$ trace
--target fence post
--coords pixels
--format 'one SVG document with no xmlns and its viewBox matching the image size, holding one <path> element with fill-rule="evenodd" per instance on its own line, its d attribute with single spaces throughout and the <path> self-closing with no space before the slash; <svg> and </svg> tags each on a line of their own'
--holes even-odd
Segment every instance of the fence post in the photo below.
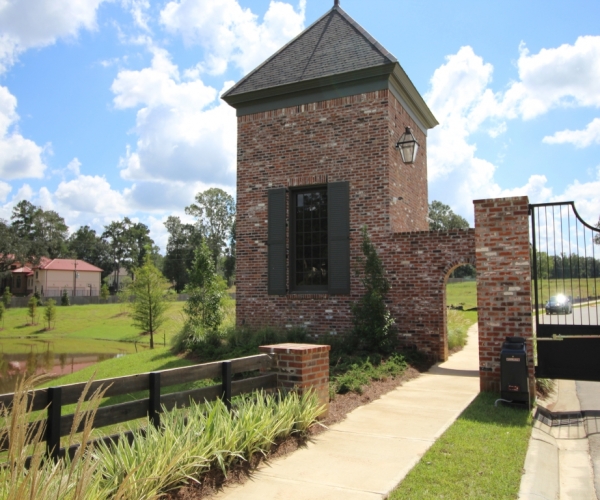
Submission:
<svg viewBox="0 0 600 500">
<path fill-rule="evenodd" d="M 149 375 L 149 406 L 148 415 L 150 420 L 152 424 L 155 428 L 159 428 L 160 424 L 160 372 L 151 372 Z"/>
<path fill-rule="evenodd" d="M 48 457 L 53 459 L 56 463 L 59 457 L 60 447 L 61 409 L 61 405 L 62 387 L 50 387 L 47 392 L 48 396 L 47 424 L 46 431 L 46 452 Z"/>
<path fill-rule="evenodd" d="M 232 378 L 232 365 L 231 361 L 222 361 L 222 399 L 226 406 L 229 411 L 231 410 Z"/>
</svg>

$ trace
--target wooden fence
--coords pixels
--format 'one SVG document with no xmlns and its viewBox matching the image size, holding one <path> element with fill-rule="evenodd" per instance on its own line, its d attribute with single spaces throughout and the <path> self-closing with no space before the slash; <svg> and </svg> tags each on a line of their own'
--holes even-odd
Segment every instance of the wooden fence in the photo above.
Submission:
<svg viewBox="0 0 600 500">
<path fill-rule="evenodd" d="M 154 426 L 160 426 L 160 412 L 189 406 L 190 401 L 198 402 L 213 401 L 221 398 L 231 409 L 231 397 L 259 389 L 271 389 L 277 386 L 277 373 L 269 373 L 234 381 L 233 376 L 238 373 L 269 369 L 273 361 L 269 355 L 261 354 L 253 356 L 160 371 L 95 381 L 91 385 L 87 394 L 88 399 L 99 388 L 107 388 L 104 397 L 123 395 L 141 391 L 148 391 L 148 397 L 129 402 L 100 407 L 95 415 L 93 427 L 98 428 L 147 417 Z M 60 438 L 70 434 L 74 419 L 74 414 L 62 415 L 62 406 L 77 403 L 87 383 L 79 383 L 62 386 L 35 390 L 29 393 L 29 401 L 33 411 L 47 410 L 46 418 L 30 424 L 32 426 L 43 426 L 47 454 L 55 460 L 68 454 L 72 457 L 79 445 L 72 446 L 68 449 L 60 448 Z M 221 378 L 222 384 L 161 395 L 161 390 L 167 387 L 207 379 Z M 106 442 L 133 438 L 133 433 L 125 432 L 100 439 Z M 0 395 L 0 406 L 8 407 L 12 404 L 14 393 Z M 0 444 L 0 452 L 9 449 L 8 436 Z M 84 423 L 82 422 L 76 432 L 82 432 Z"/>
</svg>

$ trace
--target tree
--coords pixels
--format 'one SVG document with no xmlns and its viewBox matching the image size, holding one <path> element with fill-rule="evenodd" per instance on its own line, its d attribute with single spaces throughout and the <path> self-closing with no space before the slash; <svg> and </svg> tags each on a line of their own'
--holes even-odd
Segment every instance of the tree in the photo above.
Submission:
<svg viewBox="0 0 600 500">
<path fill-rule="evenodd" d="M 195 198 L 196 203 L 185 208 L 186 214 L 194 216 L 197 220 L 197 224 L 211 251 L 213 261 L 216 267 L 220 255 L 221 255 L 230 235 L 236 212 L 234 199 L 224 191 L 218 188 L 211 188 L 203 192 L 197 194 Z"/>
<path fill-rule="evenodd" d="M 194 260 L 195 248 L 200 245 L 202 238 L 200 231 L 192 224 L 183 224 L 178 216 L 169 216 L 164 224 L 169 233 L 169 237 L 163 264 L 163 272 L 166 278 L 175 284 L 175 288 L 177 292 L 181 292 L 185 287 L 189 281 L 189 270 L 192 266 Z"/>
<path fill-rule="evenodd" d="M 56 302 L 52 299 L 47 299 L 44 312 L 44 317 L 48 325 L 47 329 L 50 330 L 52 327 L 52 323 L 56 318 L 56 308 L 55 306 Z"/>
<path fill-rule="evenodd" d="M 448 205 L 446 205 L 439 201 L 435 200 L 429 205 L 429 227 L 431 231 L 445 231 L 453 229 L 468 229 L 469 225 L 468 221 L 459 215 L 455 214 Z"/>
<path fill-rule="evenodd" d="M 134 268 L 141 267 L 144 265 L 146 254 L 157 253 L 158 250 L 153 241 L 149 236 L 149 228 L 142 223 L 134 223 L 127 216 L 121 221 L 114 221 L 107 225 L 102 235 L 102 239 L 108 244 L 110 258 L 113 264 L 112 269 L 116 276 L 114 281 L 116 289 L 119 290 L 119 270 L 122 266 L 130 273 L 134 273 Z"/>
<path fill-rule="evenodd" d="M 600 233 L 594 237 L 594 240 L 595 244 L 600 245 Z M 596 229 L 597 227 L 600 231 L 600 217 L 599 220 L 597 224 L 596 225 Z"/>
<path fill-rule="evenodd" d="M 26 200 L 22 200 L 13 207 L 11 218 L 11 226 L 16 236 L 25 246 L 22 251 L 25 255 L 20 258 L 21 262 L 30 262 L 37 263 L 43 255 L 52 259 L 64 256 L 66 252 L 66 242 L 68 234 L 68 227 L 62 217 L 56 211 L 45 211 L 40 207 L 34 205 Z"/>
<path fill-rule="evenodd" d="M 34 296 L 33 296 L 29 299 L 28 304 L 28 315 L 31 320 L 31 324 L 33 325 L 37 324 L 35 322 L 37 311 L 38 303 L 38 299 Z"/>
<path fill-rule="evenodd" d="M 4 325 L 5 307 L 3 302 L 0 301 L 0 320 L 2 323 L 2 328 Z"/>
<path fill-rule="evenodd" d="M 369 238 L 366 226 L 361 228 L 362 240 L 361 247 L 363 255 L 360 281 L 364 287 L 365 291 L 361 298 L 351 305 L 354 337 L 364 344 L 367 349 L 375 352 L 388 353 L 392 351 L 397 341 L 397 334 L 394 321 L 385 301 L 387 293 L 390 288 L 381 259 L 378 255 L 374 246 Z"/>
<path fill-rule="evenodd" d="M 216 275 L 211 253 L 207 244 L 204 240 L 196 250 L 193 265 L 190 271 L 190 282 L 185 292 L 189 293 L 189 298 L 184 307 L 188 324 L 195 328 L 199 327 L 203 329 L 216 329 L 221 323 L 223 316 L 221 301 L 224 294 L 223 285 L 219 283 L 219 279 Z"/>
<path fill-rule="evenodd" d="M 5 307 L 8 308 L 10 307 L 12 299 L 12 295 L 8 286 L 6 286 L 2 296 L 2 301 Z"/>
<path fill-rule="evenodd" d="M 235 275 L 236 263 L 236 221 L 234 220 L 231 230 L 231 242 L 225 257 L 224 266 L 224 276 L 227 282 L 230 287 L 232 283 L 231 283 Z"/>
<path fill-rule="evenodd" d="M 439 201 L 435 200 L 429 206 L 429 226 L 431 231 L 446 231 L 454 229 L 469 229 L 469 222 L 461 216 L 453 212 L 450 206 L 446 205 Z M 475 269 L 471 264 L 466 264 L 457 268 L 452 272 L 451 277 L 456 278 L 473 277 L 477 274 Z"/>
<path fill-rule="evenodd" d="M 77 259 L 83 260 L 97 267 L 103 269 L 102 278 L 106 277 L 113 271 L 112 267 L 111 252 L 109 244 L 97 235 L 96 231 L 85 225 L 76 230 L 68 239 L 67 243 L 68 253 L 73 257 Z"/>
<path fill-rule="evenodd" d="M 168 282 L 152 262 L 151 256 L 148 251 L 143 266 L 134 269 L 136 278 L 128 288 L 134 299 L 132 303 L 131 302 L 133 325 L 150 334 L 150 348 L 154 349 L 154 334 L 157 330 L 165 321 L 165 313 L 168 308 L 168 297 L 166 293 L 169 286 Z"/>
<path fill-rule="evenodd" d="M 103 283 L 100 290 L 100 297 L 104 300 L 108 299 L 110 292 L 107 284 L 105 283 Z"/>
</svg>

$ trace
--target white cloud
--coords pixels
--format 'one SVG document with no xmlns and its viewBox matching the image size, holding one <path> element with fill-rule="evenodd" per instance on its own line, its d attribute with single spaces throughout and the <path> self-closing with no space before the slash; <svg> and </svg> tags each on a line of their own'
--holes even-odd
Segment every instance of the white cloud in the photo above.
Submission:
<svg viewBox="0 0 600 500">
<path fill-rule="evenodd" d="M 306 0 L 300 0 L 296 11 L 291 4 L 272 0 L 262 22 L 258 21 L 258 16 L 249 9 L 242 8 L 237 0 L 178 0 L 169 2 L 161 12 L 161 22 L 169 32 L 181 34 L 187 44 L 199 44 L 209 53 L 205 62 L 199 65 L 199 69 L 215 74 L 221 74 L 225 72 L 229 63 L 232 62 L 245 73 L 253 69 L 287 42 L 302 31 L 304 25 Z"/>
<path fill-rule="evenodd" d="M 98 7 L 104 0 L 63 0 L 59 2 L 55 0 L 20 0 L 16 1 L 2 0 L 0 4 L 0 74 L 14 63 L 18 55 L 29 48 L 46 46 L 54 43 L 58 38 L 75 37 L 81 29 L 92 30 L 96 28 L 96 14 Z"/>
<path fill-rule="evenodd" d="M 120 109 L 138 107 L 135 131 L 138 137 L 135 149 L 129 149 L 121 160 L 121 175 L 124 179 L 136 181 L 158 181 L 234 185 L 236 162 L 236 129 L 235 110 L 218 99 L 219 94 L 216 89 L 205 85 L 201 80 L 181 81 L 179 70 L 171 61 L 168 53 L 164 49 L 152 48 L 153 57 L 151 66 L 138 71 L 120 71 L 112 86 L 115 106 Z M 225 88 L 231 87 L 231 82 L 225 82 Z"/>
<path fill-rule="evenodd" d="M 43 148 L 13 130 L 19 118 L 16 112 L 17 100 L 5 87 L 0 86 L 0 179 L 12 179 L 32 177 L 42 177 L 46 167 L 42 159 Z"/>
<path fill-rule="evenodd" d="M 54 193 L 53 197 L 58 208 L 58 211 L 81 212 L 106 216 L 124 214 L 128 212 L 129 208 L 128 204 L 123 194 L 112 189 L 108 181 L 103 177 L 97 176 L 79 175 L 76 179 L 66 182 L 61 182 Z"/>
<path fill-rule="evenodd" d="M 6 202 L 8 195 L 11 191 L 12 190 L 12 186 L 8 184 L 1 181 L 0 182 L 0 202 L 2 203 Z"/>
<path fill-rule="evenodd" d="M 566 130 L 557 132 L 553 135 L 544 137 L 542 142 L 550 144 L 562 144 L 569 143 L 578 148 L 585 148 L 595 143 L 600 145 L 600 118 L 597 118 L 588 124 L 586 128 L 582 130 Z"/>
<path fill-rule="evenodd" d="M 531 55 L 525 45 L 521 44 L 518 65 L 520 81 L 513 83 L 504 96 L 507 115 L 517 113 L 525 119 L 530 119 L 545 113 L 556 107 L 585 106 L 600 107 L 600 36 L 580 36 L 573 45 L 565 44 L 557 48 L 543 49 L 537 54 Z"/>
</svg>

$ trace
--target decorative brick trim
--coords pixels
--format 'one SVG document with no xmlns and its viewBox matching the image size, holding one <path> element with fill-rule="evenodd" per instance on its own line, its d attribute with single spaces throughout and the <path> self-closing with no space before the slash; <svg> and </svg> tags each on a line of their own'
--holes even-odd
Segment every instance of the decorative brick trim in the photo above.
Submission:
<svg viewBox="0 0 600 500">
<path fill-rule="evenodd" d="M 291 178 L 287 180 L 288 187 L 306 186 L 313 185 L 327 184 L 328 180 L 328 174 L 318 174 L 316 175 L 308 175 L 296 176 Z"/>
<path fill-rule="evenodd" d="M 311 389 L 315 391 L 319 399 L 320 404 L 324 405 L 326 409 L 322 417 L 326 416 L 329 408 L 329 357 L 330 345 L 301 344 L 287 343 L 273 345 L 259 346 L 259 352 L 270 355 L 273 359 L 272 371 L 277 372 L 277 383 L 278 387 L 294 390 L 301 394 Z"/>
<path fill-rule="evenodd" d="M 380 100 L 387 101 L 390 92 L 386 89 L 350 96 L 294 106 L 285 108 L 251 114 L 238 117 L 238 124 L 250 123 L 256 121 L 274 119 L 286 116 L 290 116 L 299 115 L 304 113 L 330 109 L 347 106 L 372 100 Z"/>
<path fill-rule="evenodd" d="M 329 298 L 329 294 L 325 293 L 317 294 L 306 294 L 290 293 L 286 296 L 288 300 L 323 300 Z"/>
</svg>

